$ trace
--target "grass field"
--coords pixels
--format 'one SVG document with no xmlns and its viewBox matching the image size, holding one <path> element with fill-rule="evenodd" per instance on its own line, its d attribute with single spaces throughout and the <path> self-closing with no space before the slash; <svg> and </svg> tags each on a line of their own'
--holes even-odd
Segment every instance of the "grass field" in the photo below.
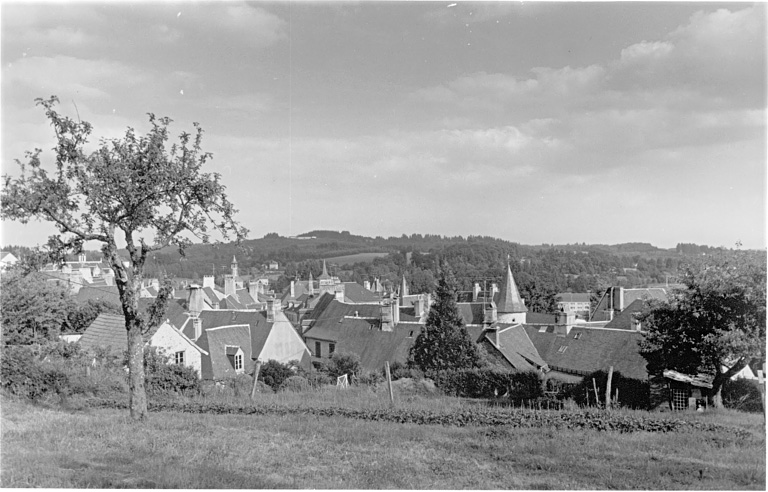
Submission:
<svg viewBox="0 0 768 492">
<path fill-rule="evenodd" d="M 729 432 L 623 433 L 586 430 L 527 429 L 504 426 L 475 426 L 459 427 L 363 421 L 337 416 L 295 415 L 217 415 L 164 412 L 152 413 L 146 422 L 131 422 L 125 410 L 95 410 L 74 404 L 67 408 L 37 405 L 2 397 L 2 449 L 0 453 L 0 483 L 1 487 L 96 488 L 272 488 L 525 489 L 657 489 L 765 490 L 765 442 L 763 416 L 726 411 L 706 414 L 688 414 L 684 417 L 748 429 L 752 437 L 739 439 Z M 387 404 L 382 395 L 360 392 L 263 396 L 267 403 L 372 408 Z M 408 408 L 461 409 L 468 404 L 457 399 L 411 397 L 397 403 Z"/>
<path fill-rule="evenodd" d="M 327 262 L 336 264 L 342 266 L 359 262 L 370 262 L 374 259 L 380 257 L 386 257 L 389 253 L 374 253 L 361 253 L 350 255 L 335 257 L 326 259 Z"/>
</svg>

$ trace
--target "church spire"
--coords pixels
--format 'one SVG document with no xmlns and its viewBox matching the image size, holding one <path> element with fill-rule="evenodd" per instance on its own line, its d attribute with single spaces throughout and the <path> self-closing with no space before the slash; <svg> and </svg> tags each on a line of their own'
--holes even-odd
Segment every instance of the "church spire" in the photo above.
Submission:
<svg viewBox="0 0 768 492">
<path fill-rule="evenodd" d="M 326 261 L 324 259 L 323 261 L 323 269 L 319 279 L 323 280 L 324 279 L 328 279 L 331 277 L 330 276 L 327 271 L 326 265 Z"/>
<path fill-rule="evenodd" d="M 499 293 L 497 305 L 497 311 L 499 314 L 504 313 L 524 313 L 528 311 L 523 300 L 520 295 L 512 274 L 510 266 L 508 261 L 506 275 L 504 279 Z"/>
</svg>

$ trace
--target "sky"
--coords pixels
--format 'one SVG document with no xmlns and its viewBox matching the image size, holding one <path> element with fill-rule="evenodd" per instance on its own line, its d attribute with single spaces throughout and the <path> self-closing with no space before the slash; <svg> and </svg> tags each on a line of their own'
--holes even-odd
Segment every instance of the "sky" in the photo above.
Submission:
<svg viewBox="0 0 768 492">
<path fill-rule="evenodd" d="M 766 4 L 727 3 L 377 2 L 57 2 L 41 4 L 3 1 L 0 7 L 1 45 L 2 173 L 16 175 L 25 151 L 40 147 L 50 156 L 55 138 L 34 98 L 58 95 L 61 112 L 94 124 L 93 149 L 100 138 L 119 138 L 129 126 L 147 132 L 147 113 L 171 117 L 175 136 L 199 122 L 205 131 L 203 149 L 214 154 L 205 170 L 218 173 L 251 239 L 273 232 L 288 236 L 319 229 L 342 230 L 365 236 L 399 236 L 403 234 L 486 235 L 526 244 L 649 242 L 668 249 L 681 242 L 745 248 L 766 248 Z M 2 244 L 42 245 L 54 230 L 49 224 L 2 222 Z"/>
</svg>

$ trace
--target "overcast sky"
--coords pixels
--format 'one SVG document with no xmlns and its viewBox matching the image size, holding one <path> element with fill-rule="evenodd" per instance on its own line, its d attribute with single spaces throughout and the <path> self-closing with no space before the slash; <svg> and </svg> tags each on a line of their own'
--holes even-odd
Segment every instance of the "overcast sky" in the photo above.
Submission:
<svg viewBox="0 0 768 492">
<path fill-rule="evenodd" d="M 62 112 L 92 122 L 95 137 L 119 137 L 128 125 L 146 132 L 146 112 L 172 117 L 174 132 L 189 131 L 196 120 L 206 131 L 203 147 L 214 155 L 207 170 L 218 172 L 252 239 L 270 232 L 293 235 L 315 229 L 345 230 L 370 237 L 420 233 L 493 236 L 526 244 L 650 242 L 663 248 L 686 242 L 732 247 L 739 240 L 748 248 L 766 247 L 766 5 L 725 3 L 484 3 L 470 2 L 378 3 L 307 2 L 275 3 L 64 3 L 40 5 L 2 2 L 2 172 L 17 173 L 13 160 L 29 149 L 54 147 L 53 134 L 34 98 L 58 94 Z M 44 244 L 51 227 L 4 223 L 2 244 Z"/>
</svg>

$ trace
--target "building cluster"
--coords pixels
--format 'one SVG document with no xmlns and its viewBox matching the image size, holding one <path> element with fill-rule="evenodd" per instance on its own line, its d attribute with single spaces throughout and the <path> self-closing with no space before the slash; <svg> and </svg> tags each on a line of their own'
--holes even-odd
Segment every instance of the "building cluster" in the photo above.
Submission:
<svg viewBox="0 0 768 492">
<path fill-rule="evenodd" d="M 220 381 L 237 375 L 251 373 L 257 361 L 291 363 L 309 369 L 313 363 L 330 357 L 336 352 L 357 353 L 365 370 L 379 371 L 385 363 L 405 362 L 411 347 L 425 325 L 432 301 L 431 294 L 411 293 L 404 276 L 398 288 L 385 290 L 377 278 L 362 285 L 329 275 L 325 261 L 319 278 L 296 279 L 281 293 L 272 292 L 266 279 L 240 277 L 237 262 L 233 257 L 230 273 L 224 276 L 223 286 L 215 285 L 213 276 L 204 276 L 202 284 L 179 284 L 168 308 L 166 321 L 147 335 L 147 342 L 163 350 L 174 362 L 193 367 L 204 380 Z M 554 315 L 529 312 L 508 265 L 501 285 L 492 284 L 488 290 L 475 283 L 472 291 L 458 292 L 457 305 L 472 340 L 483 349 L 489 361 L 497 367 L 520 371 L 535 370 L 565 382 L 578 382 L 587 374 L 612 367 L 626 377 L 647 380 L 646 362 L 638 351 L 643 329 L 637 317 L 646 298 L 667 298 L 664 289 L 628 289 L 617 287 L 609 288 L 590 313 L 589 294 L 560 295 L 561 311 Z M 120 351 L 127 345 L 123 316 L 101 314 L 79 339 L 83 346 L 108 346 Z M 79 289 L 76 295 L 82 300 L 85 294 L 118 297 L 109 282 L 94 288 L 95 279 L 109 277 L 102 266 L 80 261 L 68 268 L 69 274 L 83 279 L 88 287 Z M 141 304 L 148 305 L 157 294 L 160 285 L 150 280 L 142 290 Z M 586 310 L 590 321 L 576 318 Z"/>
</svg>

